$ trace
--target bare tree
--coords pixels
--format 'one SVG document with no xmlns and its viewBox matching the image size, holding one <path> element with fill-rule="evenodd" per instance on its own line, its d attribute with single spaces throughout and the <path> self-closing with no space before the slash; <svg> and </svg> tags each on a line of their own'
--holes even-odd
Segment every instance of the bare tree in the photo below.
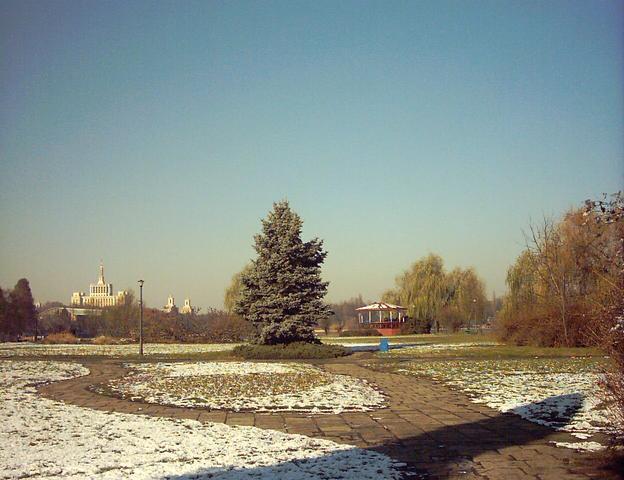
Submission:
<svg viewBox="0 0 624 480">
<path fill-rule="evenodd" d="M 529 241 L 527 243 L 527 249 L 534 254 L 528 256 L 533 265 L 533 270 L 541 281 L 541 288 L 536 289 L 536 293 L 541 297 L 544 302 L 554 304 L 559 313 L 564 339 L 566 346 L 570 345 L 568 321 L 568 315 L 570 299 L 569 290 L 570 278 L 574 267 L 562 241 L 559 229 L 552 220 L 545 218 L 539 226 L 531 225 Z"/>
</svg>

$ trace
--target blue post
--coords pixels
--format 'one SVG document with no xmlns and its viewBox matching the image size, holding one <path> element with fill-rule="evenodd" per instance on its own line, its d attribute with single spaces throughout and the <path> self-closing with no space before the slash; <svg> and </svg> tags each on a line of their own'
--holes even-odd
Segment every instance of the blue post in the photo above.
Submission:
<svg viewBox="0 0 624 480">
<path fill-rule="evenodd" d="M 388 352 L 389 350 L 389 343 L 387 338 L 382 338 L 380 339 L 379 350 L 382 352 Z"/>
</svg>

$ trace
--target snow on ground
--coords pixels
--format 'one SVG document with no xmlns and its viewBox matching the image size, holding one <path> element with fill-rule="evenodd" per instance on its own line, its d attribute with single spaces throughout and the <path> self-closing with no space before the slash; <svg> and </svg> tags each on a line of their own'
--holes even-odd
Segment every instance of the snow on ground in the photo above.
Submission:
<svg viewBox="0 0 624 480">
<path fill-rule="evenodd" d="M 331 374 L 311 365 L 290 363 L 230 362 L 196 362 L 192 363 L 171 363 L 127 364 L 130 374 L 120 379 L 116 379 L 101 387 L 96 387 L 96 391 L 151 403 L 190 407 L 198 407 L 216 409 L 266 411 L 296 411 L 318 413 L 339 413 L 345 411 L 367 411 L 384 406 L 384 395 L 364 380 L 344 375 Z"/>
<path fill-rule="evenodd" d="M 0 479 L 35 477 L 42 479 L 62 478 L 67 479 L 99 478 L 104 479 L 173 479 L 210 478 L 224 480 L 285 478 L 292 480 L 341 478 L 346 480 L 385 479 L 399 479 L 398 465 L 385 455 L 323 440 L 249 427 L 235 427 L 219 424 L 96 411 L 46 399 L 37 395 L 34 385 L 89 373 L 86 369 L 76 364 L 41 361 L 1 361 L 0 366 L 0 463 Z"/>
<path fill-rule="evenodd" d="M 0 343 L 0 357 L 48 356 L 121 356 L 138 355 L 138 344 L 111 345 L 77 344 L 67 344 L 51 345 L 20 342 L 21 343 Z M 144 345 L 144 355 L 153 355 L 197 354 L 232 350 L 238 344 L 155 344 L 149 343 Z"/>
<path fill-rule="evenodd" d="M 604 446 L 597 442 L 550 442 L 556 445 L 554 446 L 572 449 L 580 451 L 599 451 L 604 449 Z"/>
<path fill-rule="evenodd" d="M 570 432 L 578 438 L 586 439 L 598 432 L 608 432 L 610 421 L 608 411 L 602 404 L 597 387 L 598 380 L 597 365 L 588 359 L 572 358 L 559 359 L 478 360 L 470 360 L 419 362 L 415 361 L 402 364 L 399 371 L 403 373 L 428 376 L 452 386 L 458 387 L 476 403 L 483 403 L 502 412 L 513 412 L 530 421 L 559 430 Z"/>
</svg>

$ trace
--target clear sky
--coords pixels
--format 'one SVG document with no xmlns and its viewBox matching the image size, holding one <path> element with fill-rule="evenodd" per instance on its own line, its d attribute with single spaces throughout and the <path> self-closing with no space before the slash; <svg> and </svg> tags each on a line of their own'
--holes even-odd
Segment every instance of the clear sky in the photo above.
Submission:
<svg viewBox="0 0 624 480">
<path fill-rule="evenodd" d="M 623 3 L 614 1 L 380 1 L 188 2 L 4 1 L 0 5 L 0 283 L 11 288 L 20 277 L 29 278 L 36 299 L 69 301 L 71 293 L 95 281 L 100 258 L 115 289 L 136 288 L 136 280 L 144 277 L 146 302 L 161 307 L 171 292 L 179 305 L 186 295 L 198 306 L 221 306 L 228 279 L 253 256 L 252 239 L 273 202 L 286 197 L 304 220 L 304 238 L 322 237 L 329 252 L 323 274 L 330 283 L 328 300 L 341 300 L 360 293 L 372 301 L 393 284 L 394 276 L 429 251 L 442 255 L 448 267 L 474 266 L 492 290 L 502 293 L 506 271 L 524 245 L 523 229 L 544 214 L 558 216 L 585 199 L 624 187 Z"/>
</svg>

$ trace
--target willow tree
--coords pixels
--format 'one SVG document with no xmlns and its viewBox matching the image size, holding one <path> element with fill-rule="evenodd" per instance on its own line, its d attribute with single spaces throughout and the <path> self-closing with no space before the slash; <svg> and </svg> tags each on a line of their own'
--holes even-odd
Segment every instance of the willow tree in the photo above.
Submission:
<svg viewBox="0 0 624 480">
<path fill-rule="evenodd" d="M 242 281 L 243 276 L 249 273 L 252 267 L 251 264 L 247 264 L 241 271 L 236 273 L 233 275 L 229 286 L 226 288 L 224 298 L 224 307 L 228 313 L 233 313 L 236 305 L 240 297 L 242 288 L 243 288 Z"/>
<path fill-rule="evenodd" d="M 327 291 L 328 282 L 321 281 L 321 266 L 327 254 L 323 249 L 323 241 L 316 238 L 304 243 L 301 238 L 302 220 L 290 207 L 287 201 L 281 201 L 273 204 L 273 209 L 262 222 L 262 233 L 255 236 L 255 249 L 258 257 L 252 261 L 250 269 L 241 274 L 242 286 L 239 297 L 235 304 L 234 311 L 257 327 L 256 343 L 265 344 L 281 344 L 296 341 L 317 342 L 313 330 L 316 325 L 331 314 L 330 308 L 324 304 L 323 299 Z"/>
<path fill-rule="evenodd" d="M 382 297 L 384 301 L 400 304 L 407 307 L 407 312 L 413 323 L 413 327 L 416 332 L 430 332 L 432 327 L 436 322 L 443 307 L 449 303 L 452 294 L 444 267 L 442 257 L 430 253 L 428 256 L 412 264 L 410 268 L 397 277 L 395 288 L 385 293 Z"/>
<path fill-rule="evenodd" d="M 487 301 L 485 293 L 485 285 L 483 281 L 477 274 L 473 266 L 466 269 L 457 267 L 447 275 L 448 303 L 443 309 L 441 322 L 450 330 L 455 331 L 462 327 L 470 327 L 479 323 L 479 319 L 483 319 Z"/>
</svg>

